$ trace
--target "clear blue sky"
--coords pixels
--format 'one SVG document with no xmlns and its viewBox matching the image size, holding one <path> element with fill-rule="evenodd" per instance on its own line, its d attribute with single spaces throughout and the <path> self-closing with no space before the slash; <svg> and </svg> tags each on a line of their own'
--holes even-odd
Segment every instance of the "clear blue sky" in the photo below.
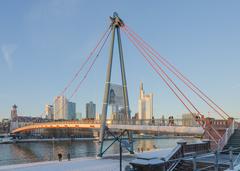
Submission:
<svg viewBox="0 0 240 171">
<path fill-rule="evenodd" d="M 84 1 L 76 0 L 27 0 L 23 1 L 15 0 L 10 1 L 2 0 L 0 4 L 0 118 L 9 117 L 12 104 L 18 104 L 20 114 L 38 116 L 44 111 L 44 105 L 53 102 L 53 98 L 61 91 L 77 70 L 86 56 L 95 45 L 100 36 L 105 30 L 109 22 L 109 17 L 114 11 L 118 12 L 121 18 L 156 49 L 160 53 L 167 58 L 204 91 L 233 116 L 238 117 L 240 110 L 240 76 L 240 30 L 240 16 L 240 1 L 229 1 L 209 0 L 195 1 L 190 0 L 176 1 L 141 1 L 137 0 L 107 1 L 88 0 Z M 133 113 L 137 112 L 137 102 L 140 81 L 143 80 L 145 91 L 154 93 L 154 112 L 157 117 L 163 114 L 173 114 L 179 116 L 186 110 L 172 94 L 154 72 L 150 68 L 134 47 L 123 36 L 123 44 L 129 90 L 130 105 Z M 85 114 L 85 103 L 91 100 L 97 103 L 97 111 L 101 113 L 101 106 L 107 61 L 107 48 L 105 47 L 93 70 L 77 94 L 72 100 L 77 103 L 77 111 Z M 211 111 L 208 107 L 194 99 L 202 112 Z M 115 62 L 113 76 L 117 75 L 119 71 L 119 65 Z M 118 82 L 117 76 L 112 80 Z M 67 93 L 67 97 L 75 87 Z"/>
</svg>

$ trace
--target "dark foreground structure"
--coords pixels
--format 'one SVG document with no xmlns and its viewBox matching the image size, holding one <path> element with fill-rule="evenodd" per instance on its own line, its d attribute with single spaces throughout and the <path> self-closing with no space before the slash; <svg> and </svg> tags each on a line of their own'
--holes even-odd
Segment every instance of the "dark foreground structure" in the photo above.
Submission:
<svg viewBox="0 0 240 171">
<path fill-rule="evenodd" d="M 138 158 L 129 163 L 132 165 L 134 171 L 198 171 L 223 171 L 229 168 L 232 168 L 238 164 L 240 159 L 239 154 L 235 153 L 240 149 L 235 147 L 235 149 L 231 148 L 220 153 L 216 151 L 217 152 L 211 152 L 210 141 L 204 141 L 200 143 L 188 144 L 185 142 L 179 142 L 178 144 L 169 156 L 165 158 L 160 159 L 156 157 L 142 158 Z"/>
</svg>

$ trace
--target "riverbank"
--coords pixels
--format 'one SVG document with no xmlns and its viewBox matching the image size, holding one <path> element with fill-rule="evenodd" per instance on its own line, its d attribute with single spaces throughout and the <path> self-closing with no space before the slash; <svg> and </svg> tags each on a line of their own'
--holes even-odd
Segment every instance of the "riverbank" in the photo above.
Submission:
<svg viewBox="0 0 240 171">
<path fill-rule="evenodd" d="M 41 170 L 47 171 L 51 171 L 55 170 L 62 171 L 100 171 L 98 170 L 107 171 L 115 171 L 119 170 L 120 167 L 119 154 L 114 154 L 112 155 L 105 155 L 103 158 L 89 157 L 76 158 L 69 161 L 65 159 L 66 160 L 58 161 L 51 161 L 39 162 L 24 164 L 9 165 L 5 166 L 0 166 L 0 171 L 43 171 Z M 167 148 L 169 149 L 164 149 L 145 152 L 141 153 L 137 153 L 132 155 L 128 153 L 124 153 L 122 156 L 122 166 L 123 170 L 125 170 L 124 168 L 129 165 L 129 162 L 137 158 L 138 157 L 145 158 L 149 158 L 149 156 L 153 156 L 156 155 L 159 157 L 165 157 L 170 154 L 173 148 Z"/>
<path fill-rule="evenodd" d="M 95 138 L 45 138 L 41 139 L 37 138 L 21 139 L 14 140 L 12 143 L 19 143 L 36 142 L 44 142 L 61 141 L 86 141 L 88 140 L 97 141 L 100 139 L 97 137 L 93 137 Z M 175 139 L 184 138 L 182 139 L 187 138 L 196 138 L 192 136 L 163 136 L 165 135 L 161 136 L 146 136 L 142 135 L 144 136 L 137 136 L 133 137 L 134 140 L 138 140 L 151 139 Z M 107 138 L 109 139 L 105 139 L 108 140 L 113 140 L 113 138 Z M 124 138 L 122 139 L 126 139 L 128 138 Z"/>
<path fill-rule="evenodd" d="M 55 171 L 53 170 L 62 171 L 97 171 L 101 170 L 106 171 L 114 171 L 119 170 L 119 160 L 113 159 L 99 159 L 99 160 L 95 158 L 78 158 L 76 159 L 72 159 L 71 161 L 63 160 L 62 162 L 56 161 L 36 162 L 37 163 L 22 164 L 16 165 L 4 166 L 0 167 L 0 171 L 44 171 Z M 128 164 L 128 161 L 123 160 L 123 161 L 122 165 L 124 169 Z"/>
<path fill-rule="evenodd" d="M 0 166 L 9 165 L 13 165 L 27 163 L 48 161 L 52 161 L 57 160 L 58 153 L 63 153 L 63 158 L 67 158 L 67 154 L 70 152 L 71 158 L 94 157 L 98 154 L 99 146 L 98 140 L 84 139 L 70 141 L 69 139 L 61 139 L 65 141 L 59 141 L 56 138 L 53 142 L 51 138 L 49 141 L 41 140 L 42 141 L 36 140 L 36 142 L 30 142 L 33 140 L 28 140 L 28 142 L 24 142 L 9 144 L 0 144 L 0 148 L 1 154 L 5 154 L 0 156 Z M 175 137 L 173 138 L 164 138 L 134 139 L 134 151 L 136 152 L 140 151 L 140 149 L 144 151 L 148 151 L 154 149 L 162 149 L 174 147 L 177 143 L 177 142 L 182 140 L 182 138 Z M 119 143 L 115 143 L 107 150 L 106 155 L 111 154 L 119 154 Z M 184 140 L 190 143 L 198 142 L 200 139 L 190 138 L 184 138 Z M 103 148 L 106 149 L 113 141 L 106 141 Z M 122 152 L 127 152 L 124 148 Z"/>
</svg>

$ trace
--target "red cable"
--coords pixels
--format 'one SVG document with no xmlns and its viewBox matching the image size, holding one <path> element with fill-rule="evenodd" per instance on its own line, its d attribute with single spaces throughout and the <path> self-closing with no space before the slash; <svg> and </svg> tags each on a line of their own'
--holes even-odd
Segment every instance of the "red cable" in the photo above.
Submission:
<svg viewBox="0 0 240 171">
<path fill-rule="evenodd" d="M 76 93 L 79 89 L 84 80 L 86 79 L 89 73 L 96 61 L 99 56 L 99 55 L 107 40 L 111 32 L 109 32 L 100 49 L 96 56 L 92 62 L 89 68 L 82 79 L 77 86 L 72 94 L 69 99 L 71 99 Z"/>
<path fill-rule="evenodd" d="M 111 32 L 108 30 L 110 29 L 106 30 L 110 32 L 108 34 L 107 36 L 103 42 L 102 46 L 100 47 L 99 51 L 90 65 L 90 66 L 87 71 L 84 75 L 84 76 L 78 84 L 74 91 L 70 97 L 69 99 L 68 97 L 69 100 L 76 94 L 79 89 L 81 85 L 87 77 L 94 64 L 100 53 L 108 38 Z M 95 51 L 98 48 L 96 48 L 91 52 L 91 57 Z M 62 108 L 57 111 L 57 113 L 65 107 L 65 105 L 63 105 Z M 101 40 L 96 47 L 98 47 L 100 43 L 101 43 L 103 39 L 101 37 Z M 59 99 L 59 95 L 55 100 L 54 102 L 55 102 Z M 107 35 L 105 34 L 104 34 L 105 36 L 104 37 Z"/>
<path fill-rule="evenodd" d="M 155 65 L 159 66 L 158 67 L 164 74 L 172 83 L 178 90 L 185 98 L 192 106 L 198 113 L 199 115 L 200 113 L 201 117 L 205 116 L 201 114 L 197 109 L 191 102 L 182 92 L 171 79 L 161 68 L 157 63 L 151 56 L 151 55 L 144 50 L 147 55 L 154 61 Z M 212 128 L 219 138 L 221 138 L 221 136 L 217 130 L 212 127 Z M 135 41 L 140 42 L 130 33 L 129 33 L 134 40 L 135 38 Z M 143 48 L 141 49 L 144 49 L 140 43 L 137 44 Z M 124 31 L 126 31 L 125 29 Z M 194 118 L 194 115 L 193 116 Z"/>
<path fill-rule="evenodd" d="M 145 42 L 141 42 L 132 34 L 130 33 L 133 31 L 129 31 L 126 27 L 126 29 L 132 37 L 134 37 L 136 41 L 138 41 L 143 47 L 147 49 L 147 51 L 151 53 L 151 54 L 157 58 L 157 60 L 173 73 L 189 88 L 200 98 L 209 106 L 216 112 L 225 120 L 225 117 L 210 104 L 195 90 L 183 79 L 173 70 L 160 59 L 150 50 L 148 46 L 143 43 Z"/>
<path fill-rule="evenodd" d="M 73 78 L 67 85 L 64 89 L 60 94 L 61 95 L 63 95 L 73 82 L 77 77 L 84 67 L 88 62 L 96 50 L 97 49 L 104 38 L 109 31 L 110 30 L 110 26 L 104 33 L 101 37 L 97 44 L 92 51 L 91 51 L 89 55 L 79 69 Z"/>
<path fill-rule="evenodd" d="M 139 45 L 147 55 L 147 56 L 151 58 L 151 59 L 160 70 L 168 79 L 173 85 L 182 95 L 189 103 L 196 111 L 197 113 L 201 115 L 200 111 L 194 106 L 196 105 L 193 105 L 193 104 L 189 99 L 180 89 L 173 81 L 166 73 L 157 63 L 151 56 L 151 54 L 150 56 L 148 52 L 146 52 L 146 51 L 142 46 L 142 45 L 138 43 L 138 40 L 134 39 L 136 38 L 132 36 L 132 37 Z M 130 35 L 132 34 L 130 33 L 129 33 Z"/>
<path fill-rule="evenodd" d="M 150 62 L 142 51 L 136 44 L 129 36 L 130 35 L 126 34 L 129 39 L 139 51 L 151 66 L 163 80 L 172 91 L 175 95 L 182 103 L 192 115 L 194 117 L 195 117 L 193 113 L 189 108 L 179 96 L 170 85 L 165 79 L 158 71 L 154 65 Z M 186 99 L 188 100 L 190 104 L 194 107 L 194 106 L 187 97 L 183 94 L 179 88 L 177 88 L 176 84 L 166 75 L 170 81 L 171 81 L 174 86 L 175 84 L 175 86 L 185 98 Z M 204 126 L 201 124 L 199 120 L 196 121 L 198 122 L 200 126 L 201 125 L 204 130 L 205 130 Z M 155 64 L 156 65 L 159 67 L 160 67 L 154 60 L 150 57 Z M 206 130 L 213 140 L 216 142 L 216 141 L 210 134 L 207 130 Z M 215 131 L 219 137 L 220 139 L 221 137 L 217 131 L 215 129 Z M 200 112 L 195 108 L 195 110 L 197 110 L 200 115 Z M 160 69 L 166 74 L 161 68 L 158 69 Z M 123 31 L 126 33 L 124 29 L 123 27 Z M 139 43 L 138 45 L 140 46 Z M 146 51 L 145 52 L 146 54 Z"/>
<path fill-rule="evenodd" d="M 184 78 L 185 85 L 186 83 L 187 85 L 186 81 L 199 91 L 199 92 L 213 104 L 226 115 L 229 117 L 231 117 L 221 108 L 212 100 L 204 93 L 195 85 L 185 76 L 173 65 L 163 57 L 154 49 L 146 42 L 135 32 L 131 29 L 125 24 L 125 27 L 138 37 L 142 42 L 146 47 L 147 45 L 146 49 L 148 47 L 160 57 L 164 62 L 163 62 L 161 61 L 160 60 L 157 56 L 155 56 L 158 60 L 170 70 L 179 78 L 181 76 L 183 78 L 182 80 L 181 78 L 182 82 Z M 168 66 L 164 63 L 165 61 L 169 66 L 173 68 L 173 70 L 168 68 Z M 225 119 L 218 111 L 217 113 L 220 115 Z M 212 109 L 215 111 L 216 112 L 216 109 Z M 192 87 L 191 89 L 193 90 Z M 207 103 L 205 100 L 204 101 Z M 212 108 L 211 105 L 210 107 Z M 196 94 L 196 91 L 195 92 Z"/>
<path fill-rule="evenodd" d="M 162 79 L 167 85 L 175 95 L 187 109 L 192 115 L 193 113 L 190 109 L 184 102 L 180 97 L 174 90 L 167 81 L 156 68 L 149 60 L 142 51 L 136 44 L 129 36 L 129 35 L 126 34 L 128 38 L 134 45 L 139 51 L 142 55 L 147 61 L 150 65 L 155 71 Z M 126 33 L 125 30 L 124 33 Z"/>
</svg>

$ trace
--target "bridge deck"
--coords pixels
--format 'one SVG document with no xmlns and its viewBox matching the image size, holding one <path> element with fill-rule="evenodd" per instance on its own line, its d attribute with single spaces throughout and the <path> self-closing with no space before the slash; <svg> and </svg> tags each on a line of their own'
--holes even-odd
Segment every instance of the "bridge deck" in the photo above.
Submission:
<svg viewBox="0 0 240 171">
<path fill-rule="evenodd" d="M 179 134 L 198 135 L 203 134 L 204 130 L 200 127 L 196 127 L 176 126 L 169 126 L 149 125 L 143 125 L 135 124 L 137 125 L 129 124 L 107 124 L 107 125 L 110 129 L 117 130 L 123 130 L 142 131 L 149 131 L 162 133 L 175 134 Z M 97 123 L 89 123 L 69 122 L 50 122 L 48 123 L 38 123 L 21 127 L 16 129 L 12 131 L 12 133 L 16 133 L 33 130 L 38 129 L 55 129 L 62 128 L 89 129 L 100 129 L 101 124 Z"/>
</svg>

